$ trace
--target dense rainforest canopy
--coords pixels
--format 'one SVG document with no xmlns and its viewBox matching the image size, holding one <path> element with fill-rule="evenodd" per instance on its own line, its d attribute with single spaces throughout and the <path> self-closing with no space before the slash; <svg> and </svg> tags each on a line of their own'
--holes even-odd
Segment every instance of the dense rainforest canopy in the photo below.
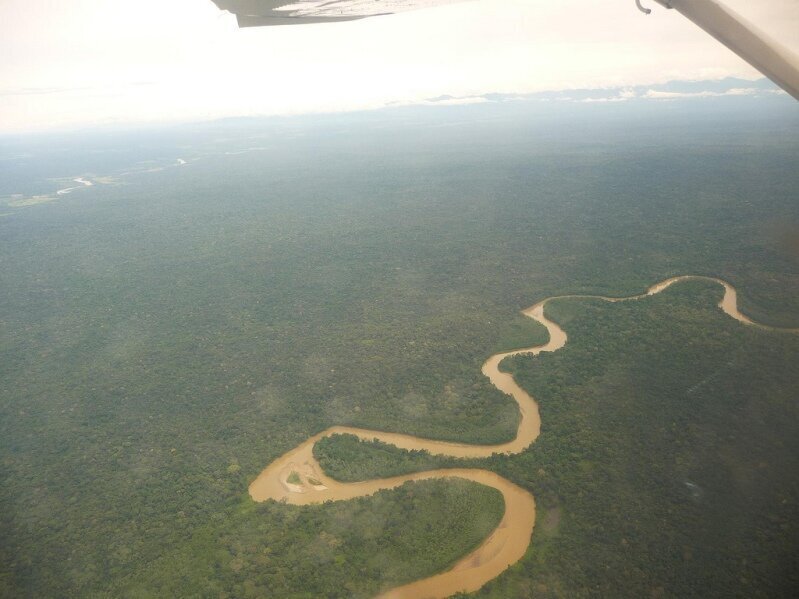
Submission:
<svg viewBox="0 0 799 599">
<path fill-rule="evenodd" d="M 612 107 L 584 106 L 555 118 L 522 103 L 268 121 L 239 121 L 145 132 L 3 141 L 0 150 L 0 596 L 67 596 L 362 597 L 445 568 L 481 541 L 503 512 L 497 492 L 471 483 L 423 482 L 352 502 L 305 508 L 251 502 L 246 486 L 271 460 L 335 423 L 473 443 L 494 443 L 512 438 L 518 421 L 517 406 L 480 376 L 480 364 L 495 351 L 540 343 L 545 331 L 518 311 L 546 297 L 566 293 L 632 294 L 667 276 L 691 273 L 723 277 L 738 287 L 743 312 L 773 325 L 799 325 L 799 266 L 794 229 L 799 220 L 799 122 L 794 115 L 680 111 L 678 102 L 629 116 Z M 797 586 L 799 338 L 747 328 L 715 309 L 721 287 L 700 281 L 683 283 L 656 297 L 628 305 L 564 299 L 547 307 L 570 334 L 569 346 L 554 354 L 503 363 L 541 403 L 542 437 L 522 455 L 453 462 L 337 436 L 315 449 L 330 475 L 347 481 L 454 464 L 490 468 L 534 493 L 540 509 L 528 556 L 481 592 L 481 596 L 794 596 Z M 47 201 L 27 202 L 80 175 L 96 184 Z"/>
</svg>

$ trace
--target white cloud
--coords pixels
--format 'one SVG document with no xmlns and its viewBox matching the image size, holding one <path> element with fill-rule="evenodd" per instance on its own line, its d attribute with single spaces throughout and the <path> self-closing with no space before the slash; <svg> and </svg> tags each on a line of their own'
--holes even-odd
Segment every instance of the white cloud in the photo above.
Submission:
<svg viewBox="0 0 799 599">
<path fill-rule="evenodd" d="M 413 104 L 420 104 L 432 106 L 452 106 L 467 105 L 480 104 L 490 102 L 485 96 L 474 96 L 472 97 L 464 97 L 458 98 L 448 97 L 443 99 L 427 100 L 420 102 L 416 102 Z"/>
<path fill-rule="evenodd" d="M 720 97 L 729 96 L 750 96 L 757 95 L 761 91 L 753 88 L 733 88 L 722 92 L 709 91 L 691 92 L 676 92 L 649 90 L 640 97 L 648 99 L 672 99 L 695 98 Z"/>
<path fill-rule="evenodd" d="M 0 8 L 0 131 L 131 121 L 194 120 L 236 115 L 281 114 L 373 108 L 392 103 L 416 103 L 445 94 L 464 99 L 492 92 L 521 93 L 564 89 L 628 87 L 677 79 L 704 79 L 734 76 L 755 79 L 758 73 L 675 12 L 657 8 L 646 18 L 627 0 L 479 0 L 425 11 L 338 24 L 237 30 L 233 16 L 220 12 L 210 0 L 69 0 L 2 0 Z M 792 47 L 799 47 L 799 3 L 794 0 L 725 0 Z"/>
<path fill-rule="evenodd" d="M 630 98 L 619 96 L 612 96 L 611 97 L 585 98 L 579 101 L 582 103 L 609 103 L 624 102 L 629 100 Z"/>
</svg>

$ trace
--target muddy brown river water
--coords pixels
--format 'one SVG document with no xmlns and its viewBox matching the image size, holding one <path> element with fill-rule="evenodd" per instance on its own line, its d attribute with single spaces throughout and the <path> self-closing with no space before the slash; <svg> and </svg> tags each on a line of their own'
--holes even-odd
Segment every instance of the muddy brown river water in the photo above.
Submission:
<svg viewBox="0 0 799 599">
<path fill-rule="evenodd" d="M 549 335 L 549 341 L 542 345 L 492 355 L 482 366 L 482 372 L 496 388 L 512 397 L 518 405 L 521 416 L 516 436 L 512 441 L 497 445 L 472 445 L 418 438 L 409 435 L 339 426 L 333 426 L 312 437 L 271 463 L 250 485 L 249 492 L 254 501 L 276 500 L 295 505 L 310 505 L 330 500 L 339 501 L 371 495 L 380 490 L 398 487 L 408 481 L 450 478 L 466 479 L 495 488 L 502 493 L 505 504 L 505 513 L 499 525 L 479 547 L 467 555 L 446 571 L 391 590 L 379 596 L 384 599 L 446 598 L 458 592 L 471 592 L 477 590 L 522 558 L 530 544 L 535 523 L 535 501 L 532 494 L 489 470 L 465 468 L 434 470 L 390 478 L 351 483 L 338 482 L 326 476 L 313 455 L 313 446 L 321 438 L 337 434 L 348 433 L 367 441 L 376 439 L 406 450 L 426 450 L 432 454 L 462 458 L 488 457 L 495 453 L 516 454 L 530 446 L 539 436 L 541 423 L 538 406 L 534 398 L 517 384 L 512 376 L 499 370 L 500 363 L 507 357 L 557 351 L 567 343 L 567 335 L 558 324 L 546 318 L 544 310 L 548 301 L 565 298 L 590 298 L 613 302 L 639 300 L 659 293 L 677 282 L 688 279 L 710 280 L 724 286 L 724 295 L 719 307 L 727 314 L 742 323 L 770 330 L 783 330 L 796 333 L 799 329 L 778 329 L 754 322 L 738 310 L 736 289 L 727 282 L 716 278 L 687 275 L 668 279 L 654 285 L 643 294 L 621 298 L 585 295 L 570 295 L 547 298 L 522 312 L 545 327 Z"/>
</svg>

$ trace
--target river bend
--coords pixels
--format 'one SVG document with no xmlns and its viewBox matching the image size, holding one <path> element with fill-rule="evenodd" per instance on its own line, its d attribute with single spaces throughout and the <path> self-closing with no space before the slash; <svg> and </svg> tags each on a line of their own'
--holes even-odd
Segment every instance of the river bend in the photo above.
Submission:
<svg viewBox="0 0 799 599">
<path fill-rule="evenodd" d="M 365 441 L 378 440 L 406 450 L 425 450 L 432 454 L 460 458 L 477 458 L 488 457 L 495 453 L 516 454 L 530 446 L 539 436 L 541 423 L 537 401 L 520 387 L 509 373 L 501 372 L 498 365 L 507 357 L 557 351 L 567 343 L 567 334 L 557 323 L 545 317 L 544 308 L 550 300 L 568 298 L 592 298 L 610 302 L 633 301 L 657 294 L 681 280 L 698 279 L 713 281 L 724 287 L 724 295 L 719 305 L 723 312 L 744 324 L 770 330 L 779 330 L 797 333 L 799 329 L 779 329 L 754 322 L 738 310 L 736 289 L 719 278 L 687 275 L 667 279 L 652 286 L 643 294 L 618 298 L 593 295 L 569 295 L 550 297 L 524 310 L 523 314 L 542 324 L 548 331 L 549 339 L 545 344 L 491 355 L 482 366 L 482 372 L 496 388 L 512 397 L 517 403 L 521 417 L 515 438 L 507 443 L 492 445 L 473 445 L 419 438 L 410 435 L 340 426 L 333 426 L 313 436 L 266 467 L 248 488 L 254 501 L 278 500 L 294 505 L 316 504 L 331 500 L 340 501 L 371 495 L 380 490 L 395 488 L 409 481 L 449 478 L 462 478 L 492 487 L 502 492 L 506 510 L 498 526 L 481 545 L 446 571 L 391 590 L 381 595 L 381 599 L 399 599 L 446 598 L 458 592 L 474 592 L 522 558 L 530 544 L 535 522 L 535 502 L 532 494 L 493 472 L 481 469 L 459 468 L 434 470 L 389 478 L 344 484 L 326 476 L 313 455 L 313 445 L 322 438 L 337 434 L 352 434 Z"/>
</svg>

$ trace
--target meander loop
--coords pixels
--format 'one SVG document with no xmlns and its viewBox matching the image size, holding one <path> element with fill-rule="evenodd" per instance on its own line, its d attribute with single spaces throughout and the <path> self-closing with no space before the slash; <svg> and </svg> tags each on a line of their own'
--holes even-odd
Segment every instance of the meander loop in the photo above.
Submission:
<svg viewBox="0 0 799 599">
<path fill-rule="evenodd" d="M 511 442 L 495 445 L 472 445 L 418 438 L 410 435 L 340 426 L 333 426 L 315 435 L 271 463 L 249 486 L 249 493 L 255 501 L 277 500 L 294 505 L 318 504 L 327 501 L 342 501 L 371 495 L 381 490 L 395 488 L 409 481 L 451 478 L 465 479 L 495 488 L 502 493 L 506 510 L 499 525 L 479 547 L 460 560 L 449 570 L 391 590 L 381 595 L 380 599 L 398 599 L 445 598 L 459 592 L 474 592 L 522 558 L 530 544 L 535 522 L 535 502 L 532 494 L 491 471 L 467 468 L 441 469 L 388 478 L 352 483 L 343 483 L 326 476 L 313 455 L 313 446 L 319 439 L 337 434 L 352 434 L 365 441 L 378 440 L 406 450 L 426 450 L 429 454 L 461 458 L 483 458 L 496 453 L 512 455 L 522 452 L 538 438 L 541 425 L 538 405 L 532 396 L 519 386 L 510 374 L 499 371 L 499 364 L 507 357 L 557 351 L 566 344 L 567 335 L 558 324 L 546 318 L 544 311 L 547 302 L 557 299 L 593 298 L 611 302 L 632 301 L 652 296 L 683 280 L 696 279 L 713 281 L 724 287 L 724 295 L 719 305 L 723 312 L 742 323 L 768 330 L 778 330 L 796 333 L 799 329 L 781 329 L 755 323 L 737 309 L 737 290 L 725 281 L 711 277 L 688 275 L 668 279 L 654 285 L 642 294 L 620 298 L 591 295 L 570 295 L 550 297 L 523 311 L 525 315 L 542 324 L 548 331 L 549 341 L 542 345 L 492 355 L 482 366 L 482 372 L 496 388 L 512 397 L 518 405 L 521 417 L 516 436 Z"/>
</svg>

